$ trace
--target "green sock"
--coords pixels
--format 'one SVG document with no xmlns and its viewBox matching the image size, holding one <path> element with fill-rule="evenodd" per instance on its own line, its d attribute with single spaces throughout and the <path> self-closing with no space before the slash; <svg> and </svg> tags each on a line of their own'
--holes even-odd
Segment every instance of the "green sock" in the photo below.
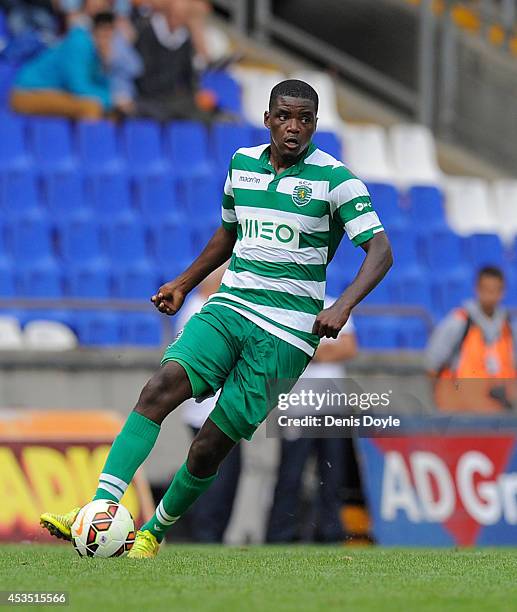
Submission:
<svg viewBox="0 0 517 612">
<path fill-rule="evenodd" d="M 191 474 L 188 470 L 185 462 L 179 469 L 151 519 L 141 527 L 141 530 L 148 530 L 156 537 L 158 541 L 162 541 L 167 531 L 184 513 L 193 503 L 211 484 L 215 480 L 217 473 L 212 476 L 205 478 L 199 478 Z"/>
<path fill-rule="evenodd" d="M 99 479 L 99 486 L 93 499 L 108 499 L 119 502 L 137 470 L 147 457 L 152 449 L 160 431 L 160 426 L 144 416 L 133 411 L 129 416 L 123 428 L 114 441 Z"/>
</svg>

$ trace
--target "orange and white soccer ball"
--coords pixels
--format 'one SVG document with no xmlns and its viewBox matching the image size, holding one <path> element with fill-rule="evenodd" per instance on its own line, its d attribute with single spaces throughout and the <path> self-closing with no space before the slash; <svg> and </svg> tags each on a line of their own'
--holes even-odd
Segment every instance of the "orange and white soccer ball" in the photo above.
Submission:
<svg viewBox="0 0 517 612">
<path fill-rule="evenodd" d="M 126 555 L 133 545 L 135 538 L 135 528 L 133 519 L 129 511 L 122 504 L 109 500 L 95 500 L 81 508 L 71 528 L 72 543 L 79 555 L 85 557 L 100 557 L 104 558 L 122 556 Z"/>
</svg>

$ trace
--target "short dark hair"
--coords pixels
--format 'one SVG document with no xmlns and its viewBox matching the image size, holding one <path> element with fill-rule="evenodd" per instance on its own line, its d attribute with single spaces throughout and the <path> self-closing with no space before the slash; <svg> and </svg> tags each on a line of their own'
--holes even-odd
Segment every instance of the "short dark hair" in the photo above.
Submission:
<svg viewBox="0 0 517 612">
<path fill-rule="evenodd" d="M 93 27 L 94 29 L 98 27 L 109 25 L 109 26 L 113 26 L 115 22 L 115 18 L 114 13 L 106 11 L 107 12 L 99 12 L 93 16 Z"/>
<path fill-rule="evenodd" d="M 477 276 L 477 282 L 481 281 L 481 278 L 486 276 L 499 279 L 500 281 L 504 283 L 505 279 L 503 271 L 497 266 L 488 265 L 483 267 L 478 271 Z"/>
<path fill-rule="evenodd" d="M 313 101 L 316 114 L 318 110 L 319 100 L 318 95 L 314 88 L 307 83 L 303 81 L 295 79 L 290 79 L 278 83 L 271 91 L 269 103 L 269 109 L 270 111 L 278 97 L 290 97 L 306 99 Z"/>
</svg>

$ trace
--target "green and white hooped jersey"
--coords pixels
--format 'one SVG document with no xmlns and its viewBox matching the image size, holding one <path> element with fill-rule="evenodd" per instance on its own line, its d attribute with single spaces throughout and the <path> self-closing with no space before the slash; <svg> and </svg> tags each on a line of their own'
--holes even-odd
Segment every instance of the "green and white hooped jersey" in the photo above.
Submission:
<svg viewBox="0 0 517 612">
<path fill-rule="evenodd" d="M 276 175 L 269 160 L 270 146 L 265 144 L 256 147 L 239 149 L 233 156 L 225 185 L 222 209 L 222 221 L 224 228 L 237 230 L 237 240 L 228 270 L 224 274 L 220 289 L 209 298 L 209 302 L 224 305 L 238 312 L 269 332 L 296 346 L 312 356 L 320 341 L 311 331 L 317 314 L 322 310 L 325 293 L 326 270 L 345 231 L 356 247 L 370 239 L 383 228 L 372 205 L 366 186 L 339 161 L 311 144 L 302 159 L 295 165 Z"/>
</svg>

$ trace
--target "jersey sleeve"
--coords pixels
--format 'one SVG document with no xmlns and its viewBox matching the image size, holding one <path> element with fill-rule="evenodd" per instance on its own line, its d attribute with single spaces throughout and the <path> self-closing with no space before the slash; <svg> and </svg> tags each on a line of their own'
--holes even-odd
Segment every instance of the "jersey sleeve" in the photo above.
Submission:
<svg viewBox="0 0 517 612">
<path fill-rule="evenodd" d="M 235 208 L 234 194 L 232 184 L 232 163 L 230 166 L 225 183 L 222 204 L 222 224 L 225 229 L 233 231 L 237 229 L 237 218 Z"/>
<path fill-rule="evenodd" d="M 330 183 L 329 200 L 332 217 L 344 228 L 349 239 L 357 246 L 371 239 L 374 235 L 384 229 L 377 214 L 373 209 L 370 195 L 364 183 L 353 175 L 343 166 L 336 166 L 332 171 Z"/>
</svg>

